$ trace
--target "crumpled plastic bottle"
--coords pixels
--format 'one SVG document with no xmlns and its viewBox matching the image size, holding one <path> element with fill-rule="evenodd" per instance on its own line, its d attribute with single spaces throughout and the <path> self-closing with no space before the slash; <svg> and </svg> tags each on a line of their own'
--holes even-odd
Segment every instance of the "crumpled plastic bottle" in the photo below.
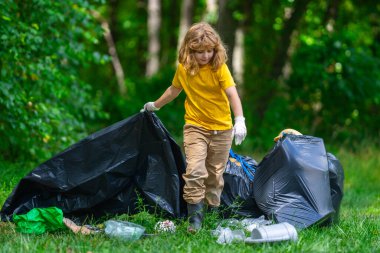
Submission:
<svg viewBox="0 0 380 253">
<path fill-rule="evenodd" d="M 245 231 L 250 232 L 255 228 L 273 223 L 270 221 L 265 219 L 264 215 L 258 218 L 248 218 L 241 220 L 242 221 L 233 218 L 231 219 L 224 220 L 220 223 L 216 229 L 212 231 L 212 235 L 218 237 L 217 243 L 222 244 L 229 244 L 233 242 L 240 242 L 245 241 L 246 238 Z"/>
<path fill-rule="evenodd" d="M 228 227 L 226 228 L 219 226 L 217 228 L 213 233 L 214 236 L 218 236 L 217 243 L 222 244 L 229 244 L 233 242 L 235 242 L 244 241 L 246 238 L 245 234 L 243 230 L 232 230 Z"/>
<path fill-rule="evenodd" d="M 105 232 L 108 236 L 120 238 L 126 240 L 137 240 L 143 235 L 145 231 L 144 227 L 137 224 L 125 221 L 124 221 L 109 220 L 105 222 Z"/>
<path fill-rule="evenodd" d="M 241 225 L 243 225 L 246 231 L 251 232 L 252 232 L 252 230 L 261 226 L 269 225 L 272 224 L 272 221 L 268 220 L 267 221 L 263 215 L 257 218 L 246 218 L 241 221 Z"/>
</svg>

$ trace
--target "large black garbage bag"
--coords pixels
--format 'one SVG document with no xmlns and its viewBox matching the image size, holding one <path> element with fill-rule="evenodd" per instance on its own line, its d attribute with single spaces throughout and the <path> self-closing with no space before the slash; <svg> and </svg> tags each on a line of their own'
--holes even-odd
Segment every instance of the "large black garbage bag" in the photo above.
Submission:
<svg viewBox="0 0 380 253">
<path fill-rule="evenodd" d="M 253 184 L 255 171 L 257 166 L 257 163 L 252 157 L 235 154 L 231 149 L 229 157 L 227 162 L 225 171 L 223 175 L 224 183 L 224 187 L 221 196 L 221 209 L 225 217 L 233 217 L 237 215 L 245 217 L 260 217 L 263 213 L 258 207 L 253 196 Z"/>
<path fill-rule="evenodd" d="M 154 113 L 142 112 L 101 130 L 80 141 L 54 157 L 38 166 L 20 181 L 2 207 L 1 214 L 2 220 L 11 219 L 13 214 L 23 214 L 36 207 L 47 207 L 54 206 L 61 209 L 66 217 L 85 217 L 90 216 L 96 218 L 108 214 L 135 213 L 137 199 L 139 195 L 146 203 L 157 206 L 170 216 L 179 217 L 186 215 L 186 204 L 182 197 L 183 182 L 182 175 L 185 170 L 185 162 L 180 149 Z"/>
<path fill-rule="evenodd" d="M 331 192 L 332 204 L 335 211 L 335 215 L 331 218 L 330 222 L 333 222 L 338 221 L 341 201 L 343 197 L 344 174 L 343 168 L 341 164 L 337 158 L 332 154 L 331 153 L 327 153 L 327 154 L 329 173 Z"/>
<path fill-rule="evenodd" d="M 322 139 L 310 136 L 300 135 L 286 135 L 285 138 L 280 139 L 270 153 L 266 155 L 257 167 L 254 183 L 254 197 L 260 209 L 268 216 L 272 218 L 277 222 L 287 222 L 298 228 L 304 228 L 314 224 L 319 224 L 327 222 L 333 216 L 335 211 L 332 202 L 328 162 L 326 150 Z"/>
</svg>

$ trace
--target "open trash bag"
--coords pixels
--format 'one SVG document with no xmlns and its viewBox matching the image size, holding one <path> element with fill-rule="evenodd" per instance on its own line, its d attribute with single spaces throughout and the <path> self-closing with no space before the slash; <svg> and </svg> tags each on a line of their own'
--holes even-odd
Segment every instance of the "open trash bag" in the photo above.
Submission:
<svg viewBox="0 0 380 253">
<path fill-rule="evenodd" d="M 92 217 L 96 218 L 108 214 L 135 213 L 138 196 L 142 197 L 145 204 L 150 204 L 157 207 L 170 216 L 175 217 L 181 217 L 186 215 L 186 204 L 182 197 L 183 181 L 181 177 L 185 170 L 185 161 L 180 149 L 158 118 L 155 114 L 147 112 L 141 112 L 90 135 L 49 160 L 41 164 L 22 179 L 5 202 L 1 210 L 1 220 L 10 220 L 14 214 L 24 214 L 33 208 L 56 207 L 61 209 L 65 217 L 75 217 L 79 218 Z"/>
<path fill-rule="evenodd" d="M 226 165 L 226 168 L 223 175 L 224 183 L 224 187 L 221 196 L 221 202 L 223 215 L 227 217 L 238 215 L 245 217 L 258 217 L 263 214 L 256 204 L 253 194 L 253 188 L 255 172 L 258 163 L 252 158 L 248 156 L 242 156 L 237 154 L 230 150 L 229 158 Z"/>
<path fill-rule="evenodd" d="M 269 217 L 274 219 L 276 223 L 287 222 L 298 228 L 304 228 L 316 224 L 323 224 L 332 221 L 336 212 L 338 211 L 343 194 L 343 169 L 339 162 L 333 155 L 326 153 L 325 147 L 322 139 L 315 137 L 303 135 L 295 135 L 289 134 L 280 139 L 270 153 L 266 155 L 262 161 L 258 164 L 255 176 L 254 185 L 254 197 L 260 209 Z"/>
</svg>

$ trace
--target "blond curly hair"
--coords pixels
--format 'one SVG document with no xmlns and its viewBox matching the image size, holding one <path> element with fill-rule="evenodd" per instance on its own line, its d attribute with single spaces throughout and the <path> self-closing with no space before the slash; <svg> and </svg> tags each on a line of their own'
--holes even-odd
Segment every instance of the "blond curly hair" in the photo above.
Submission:
<svg viewBox="0 0 380 253">
<path fill-rule="evenodd" d="M 179 50 L 179 55 L 178 60 L 184 67 L 189 74 L 195 76 L 199 71 L 199 65 L 196 60 L 194 55 L 195 51 L 214 49 L 214 53 L 213 57 L 210 62 L 212 67 L 212 70 L 215 71 L 221 67 L 227 60 L 227 55 L 225 47 L 218 34 L 213 28 L 212 26 L 205 22 L 201 22 L 193 24 L 187 32 L 182 42 L 181 46 Z"/>
</svg>

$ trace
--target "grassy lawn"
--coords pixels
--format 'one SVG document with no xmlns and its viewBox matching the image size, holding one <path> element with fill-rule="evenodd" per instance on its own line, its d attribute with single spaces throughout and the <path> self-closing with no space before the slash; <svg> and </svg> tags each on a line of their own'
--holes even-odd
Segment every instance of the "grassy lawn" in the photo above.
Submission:
<svg viewBox="0 0 380 253">
<path fill-rule="evenodd" d="M 300 231 L 298 242 L 288 242 L 257 244 L 236 243 L 225 245 L 221 245 L 216 242 L 217 238 L 211 235 L 211 230 L 215 229 L 219 220 L 216 215 L 207 215 L 203 229 L 195 235 L 189 235 L 186 231 L 187 223 L 183 221 L 175 221 L 178 230 L 172 234 L 156 234 L 133 242 L 110 238 L 103 233 L 94 235 L 77 235 L 68 230 L 64 230 L 53 233 L 46 233 L 42 235 L 27 235 L 18 233 L 12 223 L 0 222 L 0 252 L 140 252 L 253 252 L 380 252 L 380 185 L 379 181 L 380 175 L 380 150 L 376 148 L 366 148 L 359 152 L 353 153 L 346 150 L 341 150 L 333 153 L 341 162 L 345 171 L 344 195 L 341 207 L 339 223 L 330 227 L 310 228 Z M 14 187 L 23 176 L 37 165 L 35 164 L 10 164 L 0 163 L 0 204 L 2 205 Z M 134 216 L 125 215 L 116 218 L 135 222 L 145 226 L 148 232 L 152 233 L 155 222 L 163 219 L 144 212 Z"/>
</svg>

